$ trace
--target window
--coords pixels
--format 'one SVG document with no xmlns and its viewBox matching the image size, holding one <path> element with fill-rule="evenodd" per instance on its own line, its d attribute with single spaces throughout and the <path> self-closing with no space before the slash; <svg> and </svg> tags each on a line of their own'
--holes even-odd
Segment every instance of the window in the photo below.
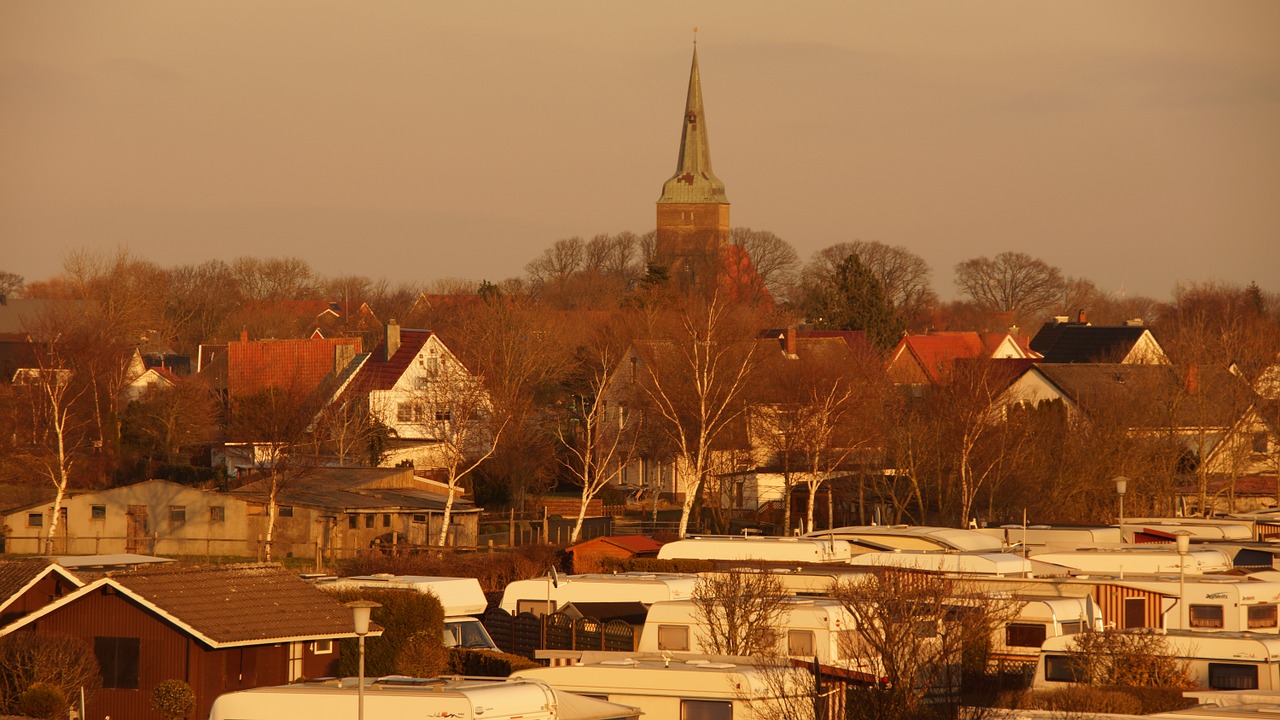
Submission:
<svg viewBox="0 0 1280 720">
<path fill-rule="evenodd" d="M 386 528 L 391 526 L 391 514 L 382 514 L 382 527 Z"/>
<path fill-rule="evenodd" d="M 365 528 L 370 529 L 375 527 L 375 516 L 371 514 L 365 516 Z"/>
<path fill-rule="evenodd" d="M 1074 660 L 1070 655 L 1046 655 L 1045 660 L 1045 680 L 1059 682 L 1078 682 Z"/>
<path fill-rule="evenodd" d="M 35 528 L 42 527 L 44 517 L 43 513 L 29 513 L 27 517 L 27 526 Z"/>
<path fill-rule="evenodd" d="M 357 529 L 359 525 L 359 516 L 355 515 L 348 515 L 348 525 L 349 529 Z"/>
<path fill-rule="evenodd" d="M 436 422 L 447 422 L 451 421 L 451 410 L 448 406 L 444 408 L 436 410 L 434 415 Z"/>
<path fill-rule="evenodd" d="M 1217 663 L 1209 663 L 1209 688 L 1224 690 L 1249 690 L 1258 689 L 1258 669 L 1256 665 Z"/>
<path fill-rule="evenodd" d="M 115 637 L 94 637 L 94 653 L 99 664 L 103 688 L 126 689 L 138 689 L 140 638 Z"/>
<path fill-rule="evenodd" d="M 1254 453 L 1267 454 L 1269 449 L 1269 439 L 1267 433 L 1263 432 L 1260 432 L 1253 435 L 1252 442 L 1252 449 Z"/>
<path fill-rule="evenodd" d="M 427 521 L 427 514 L 414 514 L 412 517 L 412 522 L 416 524 L 425 524 Z"/>
<path fill-rule="evenodd" d="M 333 643 L 332 639 L 325 639 L 323 640 L 316 640 L 313 644 L 313 653 L 317 655 L 330 654 L 333 652 Z"/>
<path fill-rule="evenodd" d="M 689 627 L 681 625 L 658 625 L 658 650 L 689 651 Z"/>
<path fill-rule="evenodd" d="M 733 712 L 732 703 L 728 701 L 694 700 L 681 700 L 681 709 L 680 720 L 733 720 Z"/>
<path fill-rule="evenodd" d="M 1124 621 L 1123 628 L 1146 627 L 1146 598 L 1124 598 Z"/>
<path fill-rule="evenodd" d="M 815 639 L 813 631 L 805 630 L 789 630 L 787 634 L 788 656 L 811 657 L 815 655 Z"/>
<path fill-rule="evenodd" d="M 1037 623 L 1009 623 L 1006 627 L 1006 645 L 1010 647 L 1020 647 L 1037 648 L 1041 647 L 1047 635 L 1047 630 L 1045 625 Z"/>
<path fill-rule="evenodd" d="M 1247 627 L 1250 629 L 1259 628 L 1277 628 L 1278 618 L 1277 604 L 1266 604 L 1264 605 L 1256 605 L 1248 607 Z"/>
<path fill-rule="evenodd" d="M 424 416 L 422 404 L 415 402 L 400 403 L 397 407 L 397 421 L 401 423 L 417 423 L 422 421 Z"/>
<path fill-rule="evenodd" d="M 1220 629 L 1224 627 L 1224 608 L 1220 605 L 1188 605 L 1190 628 L 1215 628 Z"/>
<path fill-rule="evenodd" d="M 225 506 L 216 505 L 210 507 L 210 522 L 225 522 Z"/>
<path fill-rule="evenodd" d="M 293 517 L 294 514 L 292 506 L 284 506 L 282 505 L 277 507 L 277 513 L 278 517 Z"/>
<path fill-rule="evenodd" d="M 186 510 L 185 506 L 170 506 L 169 511 L 169 521 L 171 526 L 175 527 L 179 527 L 185 524 L 186 520 Z"/>
<path fill-rule="evenodd" d="M 541 600 L 533 600 L 523 599 L 517 601 L 517 615 L 525 613 L 532 613 L 536 615 L 544 615 L 555 611 L 555 606 L 553 601 Z"/>
<path fill-rule="evenodd" d="M 91 505 L 91 520 L 106 520 L 106 505 Z"/>
</svg>

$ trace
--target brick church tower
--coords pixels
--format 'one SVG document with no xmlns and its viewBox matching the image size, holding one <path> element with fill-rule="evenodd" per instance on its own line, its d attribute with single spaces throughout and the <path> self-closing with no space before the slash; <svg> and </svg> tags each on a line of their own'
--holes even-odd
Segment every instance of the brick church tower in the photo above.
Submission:
<svg viewBox="0 0 1280 720">
<path fill-rule="evenodd" d="M 657 221 L 654 263 L 667 269 L 671 279 L 686 289 L 714 287 L 730 237 L 729 205 L 723 184 L 712 172 L 696 51 L 695 46 L 693 57 L 677 167 L 673 176 L 665 182 L 661 196 L 657 202 Z"/>
</svg>

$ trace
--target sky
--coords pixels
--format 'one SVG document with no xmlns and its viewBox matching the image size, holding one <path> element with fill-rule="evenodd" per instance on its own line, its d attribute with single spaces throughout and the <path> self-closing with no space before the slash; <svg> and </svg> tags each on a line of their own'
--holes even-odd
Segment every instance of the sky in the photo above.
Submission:
<svg viewBox="0 0 1280 720">
<path fill-rule="evenodd" d="M 1178 281 L 1219 281 L 1280 290 L 1280 5 L 1272 0 L 982 0 L 582 2 L 243 0 L 191 3 L 102 0 L 0 2 L 0 268 L 35 281 L 53 276 L 73 250 L 127 251 L 166 266 L 245 256 L 300 256 L 323 275 L 361 274 L 401 284 L 450 277 L 498 280 L 518 274 L 556 238 L 653 229 L 660 188 L 675 167 L 695 27 L 713 166 L 726 185 L 733 225 L 772 231 L 791 243 L 804 259 L 834 243 L 859 239 L 903 246 L 926 259 L 942 296 L 954 297 L 953 266 L 964 259 L 1012 251 L 1028 253 L 1116 293 L 1167 298 Z"/>
</svg>

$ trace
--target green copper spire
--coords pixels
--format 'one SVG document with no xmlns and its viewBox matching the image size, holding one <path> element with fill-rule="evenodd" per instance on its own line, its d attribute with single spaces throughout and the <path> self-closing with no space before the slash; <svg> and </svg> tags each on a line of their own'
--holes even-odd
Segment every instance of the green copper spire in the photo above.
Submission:
<svg viewBox="0 0 1280 720">
<path fill-rule="evenodd" d="M 679 155 L 676 172 L 664 185 L 659 203 L 715 203 L 728 204 L 723 183 L 714 175 L 711 167 L 709 145 L 703 106 L 696 50 L 696 45 L 694 51 Z"/>
</svg>

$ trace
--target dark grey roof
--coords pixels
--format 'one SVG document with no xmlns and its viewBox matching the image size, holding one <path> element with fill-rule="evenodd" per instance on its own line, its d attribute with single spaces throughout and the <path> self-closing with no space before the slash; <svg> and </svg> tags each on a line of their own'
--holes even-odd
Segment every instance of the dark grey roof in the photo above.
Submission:
<svg viewBox="0 0 1280 720">
<path fill-rule="evenodd" d="M 1031 349 L 1042 355 L 1044 363 L 1094 363 L 1119 361 L 1129 353 L 1147 328 L 1140 326 L 1095 326 L 1076 323 L 1047 323 L 1030 342 Z"/>
<path fill-rule="evenodd" d="M 412 472 L 401 468 L 313 468 L 286 477 L 277 493 L 277 503 L 343 511 L 443 511 L 446 499 L 442 493 L 427 489 L 413 477 Z M 233 494 L 257 501 L 265 501 L 269 493 L 269 480 L 259 480 L 234 490 Z M 458 497 L 454 501 L 453 512 L 467 512 L 476 510 L 471 501 Z"/>
</svg>

